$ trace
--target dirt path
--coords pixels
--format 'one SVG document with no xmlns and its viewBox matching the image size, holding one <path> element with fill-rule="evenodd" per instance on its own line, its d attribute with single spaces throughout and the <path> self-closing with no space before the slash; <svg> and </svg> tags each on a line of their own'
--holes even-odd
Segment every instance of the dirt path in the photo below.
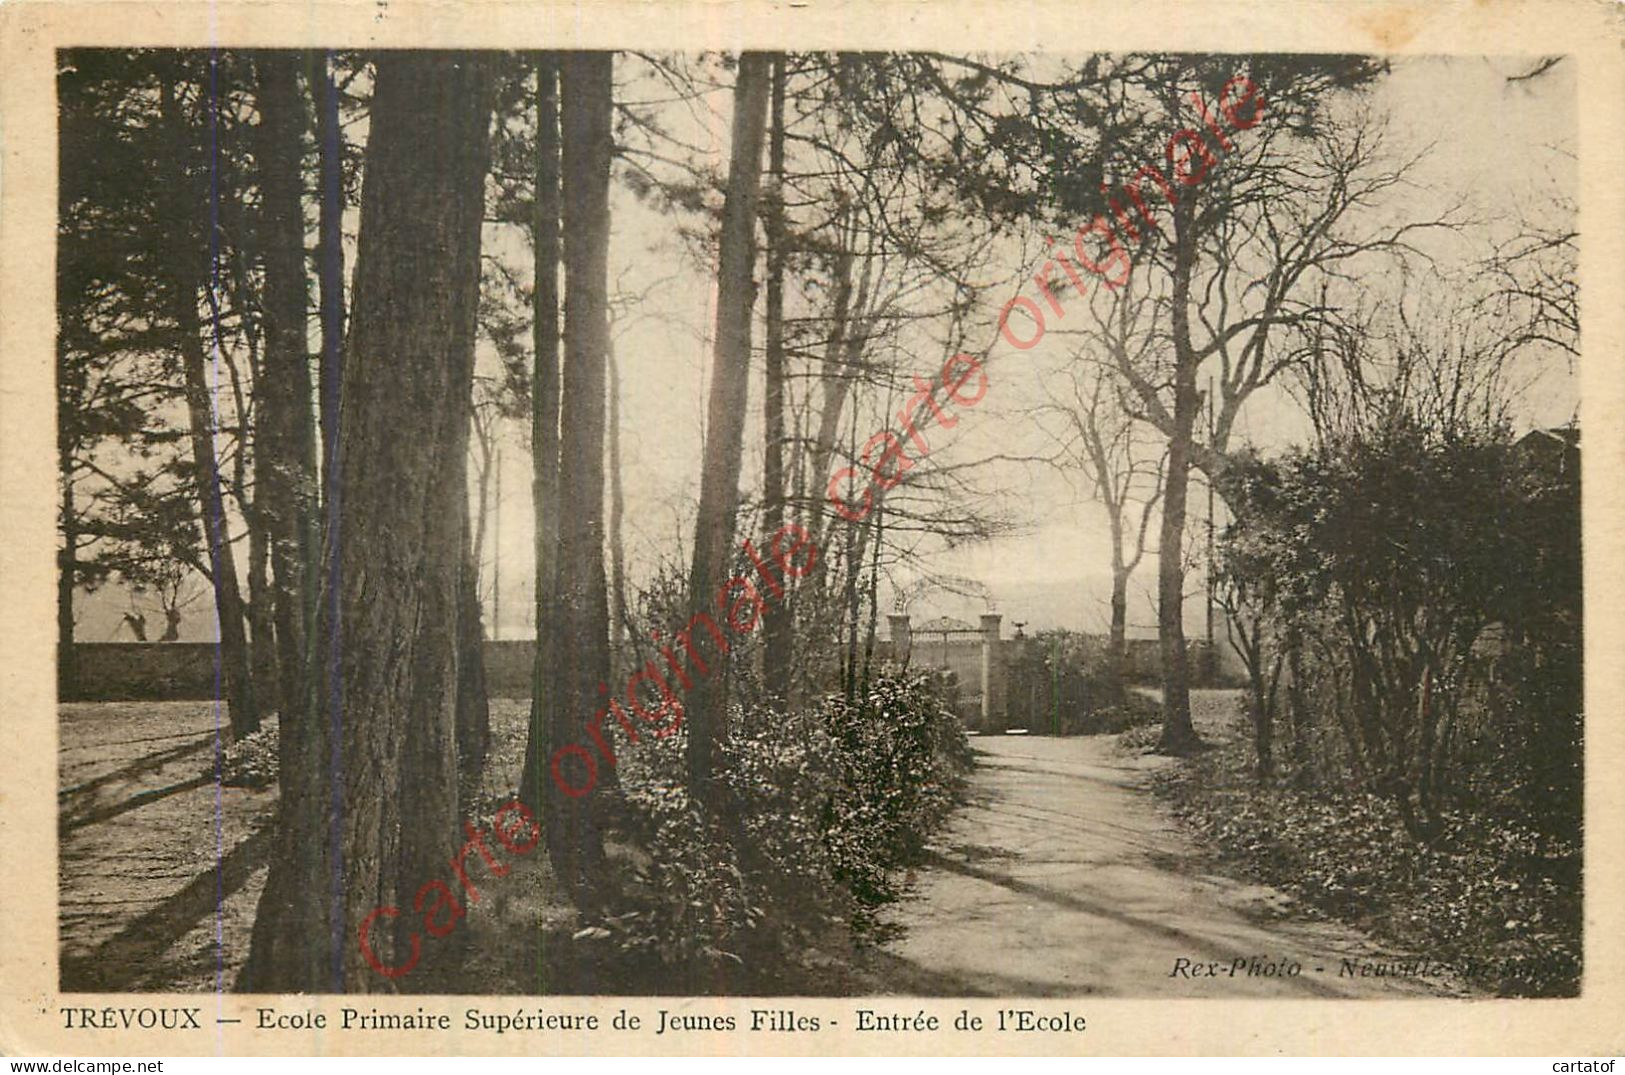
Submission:
<svg viewBox="0 0 1625 1075">
<path fill-rule="evenodd" d="M 1286 898 L 1273 890 L 1205 873 L 1188 838 L 1144 784 L 1149 770 L 1173 763 L 1158 757 L 1121 755 L 1112 735 L 1064 739 L 1002 736 L 973 739 L 980 756 L 968 803 L 956 816 L 918 874 L 916 896 L 897 906 L 893 917 L 907 932 L 880 955 L 885 977 L 897 992 L 1022 995 L 1395 997 L 1455 993 L 1453 983 L 1432 979 L 1340 976 L 1342 961 L 1393 960 L 1366 937 L 1345 926 L 1286 916 Z M 1194 704 L 1199 725 L 1231 704 L 1231 692 L 1200 692 Z M 1248 975 L 1247 960 L 1302 965 L 1296 977 Z M 1217 976 L 1188 976 L 1179 972 L 1216 963 Z"/>
<path fill-rule="evenodd" d="M 981 756 L 968 805 L 958 812 L 918 875 L 914 895 L 892 911 L 904 935 L 858 960 L 853 990 L 926 995 L 1400 996 L 1457 991 L 1444 982 L 1338 977 L 1341 960 L 1391 959 L 1354 930 L 1285 916 L 1280 894 L 1206 873 L 1193 847 L 1145 785 L 1147 773 L 1169 760 L 1118 754 L 1112 738 L 983 737 L 973 741 Z M 61 955 L 65 990 L 227 989 L 243 956 L 261 884 L 275 793 L 198 784 L 212 762 L 213 715 L 204 703 L 63 706 L 61 772 Z M 515 776 L 523 741 L 523 707 L 505 702 L 495 716 L 516 732 L 490 767 L 497 785 Z M 1205 692 L 1194 699 L 1199 730 L 1212 737 L 1218 715 L 1233 704 L 1230 692 Z M 1246 959 L 1302 964 L 1296 978 L 1247 976 Z M 1170 976 L 1184 959 L 1186 969 L 1218 963 L 1219 977 Z"/>
</svg>

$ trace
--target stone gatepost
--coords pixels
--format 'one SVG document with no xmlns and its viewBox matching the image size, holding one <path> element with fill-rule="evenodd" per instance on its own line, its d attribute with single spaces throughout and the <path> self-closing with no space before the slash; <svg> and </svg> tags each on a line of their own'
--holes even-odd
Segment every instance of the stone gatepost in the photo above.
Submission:
<svg viewBox="0 0 1625 1075">
<path fill-rule="evenodd" d="M 906 664 L 910 661 L 912 639 L 910 618 L 908 614 L 888 614 L 891 643 L 891 655 L 894 660 Z"/>
<path fill-rule="evenodd" d="M 1002 615 L 996 614 L 982 614 L 980 620 L 982 641 L 981 656 L 981 679 L 982 715 L 984 726 L 990 730 L 995 727 L 995 720 L 1001 725 L 1006 715 L 1004 666 L 999 650 Z"/>
</svg>

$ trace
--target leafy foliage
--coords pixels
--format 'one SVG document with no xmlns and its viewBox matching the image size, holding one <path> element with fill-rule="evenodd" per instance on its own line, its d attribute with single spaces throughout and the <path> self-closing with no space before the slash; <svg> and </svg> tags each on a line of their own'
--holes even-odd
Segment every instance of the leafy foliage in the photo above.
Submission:
<svg viewBox="0 0 1625 1075">
<path fill-rule="evenodd" d="M 851 703 L 839 695 L 827 699 L 821 716 L 836 749 L 835 792 L 823 810 L 824 834 L 834 877 L 849 889 L 858 902 L 857 922 L 861 926 L 871 922 L 873 909 L 899 895 L 892 870 L 917 858 L 927 837 L 950 812 L 960 783 L 972 760 L 963 727 L 932 690 L 927 676 L 880 677 L 865 696 Z"/>
<path fill-rule="evenodd" d="M 893 872 L 916 856 L 935 827 L 947 816 L 971 756 L 962 728 L 921 676 L 877 679 L 867 697 L 853 704 L 834 696 L 812 711 L 789 715 L 761 706 L 735 710 L 718 772 L 724 788 L 722 821 L 712 828 L 684 788 L 684 738 L 646 739 L 626 755 L 623 784 L 631 837 L 640 849 L 623 907 L 607 917 L 603 927 L 624 952 L 650 955 L 688 975 L 695 989 L 724 975 L 764 973 L 847 921 L 862 930 L 873 925 L 875 909 L 900 894 Z"/>
<path fill-rule="evenodd" d="M 1393 801 L 1353 786 L 1323 788 L 1310 792 L 1279 783 L 1260 786 L 1253 779 L 1246 739 L 1236 737 L 1158 781 L 1158 789 L 1222 859 L 1239 865 L 1247 874 L 1286 891 L 1310 909 L 1360 925 L 1386 941 L 1460 967 L 1473 966 L 1472 983 L 1505 996 L 1576 996 L 1581 964 L 1578 840 L 1554 841 L 1523 819 L 1452 807 L 1444 813 L 1439 836 L 1431 845 L 1410 839 Z"/>
<path fill-rule="evenodd" d="M 709 972 L 721 964 L 768 956 L 800 932 L 830 922 L 840 909 L 829 904 L 828 867 L 822 848 L 817 812 L 831 790 L 831 745 L 807 718 L 789 719 L 769 711 L 737 712 L 733 732 L 725 746 L 719 776 L 725 789 L 727 816 L 721 829 L 711 828 L 685 788 L 684 736 L 646 741 L 629 752 L 628 775 L 623 784 L 630 819 L 629 834 L 647 855 L 635 873 L 628 909 L 607 923 L 618 944 L 628 952 L 652 954 L 665 964 Z"/>
<path fill-rule="evenodd" d="M 1147 699 L 1124 691 L 1121 682 L 1113 679 L 1107 643 L 1103 638 L 1063 629 L 1038 631 L 1008 663 L 1008 702 L 1011 725 L 1047 734 L 1064 735 L 1113 733 L 1158 718 L 1161 708 Z"/>
<path fill-rule="evenodd" d="M 1398 413 L 1372 430 L 1270 463 L 1255 461 L 1231 474 L 1229 496 L 1239 518 L 1225 539 L 1226 589 L 1246 597 L 1254 630 L 1267 626 L 1269 647 L 1292 661 L 1293 747 L 1301 777 L 1312 779 L 1317 761 L 1306 756 L 1312 701 L 1341 731 L 1341 759 L 1324 755 L 1317 764 L 1339 775 L 1351 769 L 1371 788 L 1392 798 L 1413 837 L 1428 838 L 1437 830 L 1457 779 L 1499 719 L 1534 718 L 1527 701 L 1507 675 L 1530 646 L 1547 654 L 1545 688 L 1568 696 L 1545 700 L 1578 717 L 1578 663 L 1557 656 L 1578 651 L 1578 483 L 1563 493 L 1542 489 L 1542 478 L 1499 426 L 1437 430 Z M 1563 751 L 1566 735 L 1528 745 L 1533 752 Z M 1273 706 L 1274 689 L 1258 691 L 1253 708 Z"/>
<path fill-rule="evenodd" d="M 1425 420 L 1415 401 L 1394 397 L 1318 447 L 1273 461 L 1243 460 L 1228 474 L 1227 498 L 1238 514 L 1225 540 L 1224 588 L 1253 682 L 1249 701 L 1253 787 L 1241 778 L 1248 753 L 1237 743 L 1197 766 L 1175 790 L 1190 816 L 1221 852 L 1328 913 L 1365 922 L 1440 959 L 1472 960 L 1491 971 L 1490 987 L 1509 995 L 1573 995 L 1579 977 L 1582 790 L 1581 602 L 1577 431 L 1537 432 L 1514 444 L 1504 423 L 1456 411 Z M 1288 719 L 1283 765 L 1271 765 L 1273 723 L 1284 692 Z"/>
<path fill-rule="evenodd" d="M 225 748 L 220 765 L 220 783 L 227 787 L 263 788 L 278 782 L 279 764 L 277 722 L 272 718 L 257 731 L 236 739 Z M 215 770 L 212 759 L 206 774 L 213 780 Z"/>
</svg>

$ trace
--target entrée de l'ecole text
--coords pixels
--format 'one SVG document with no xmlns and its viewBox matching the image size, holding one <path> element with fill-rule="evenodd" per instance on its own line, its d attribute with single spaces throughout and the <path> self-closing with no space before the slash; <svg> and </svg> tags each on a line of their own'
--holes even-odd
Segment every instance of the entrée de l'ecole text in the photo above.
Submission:
<svg viewBox="0 0 1625 1075">
<path fill-rule="evenodd" d="M 512 1032 L 544 1032 L 649 1031 L 655 1034 L 729 1032 L 805 1033 L 840 1027 L 838 1020 L 802 1013 L 790 1008 L 750 1009 L 741 1014 L 681 1013 L 659 1008 L 651 1019 L 623 1008 L 608 1016 L 599 1013 L 553 1011 L 540 1007 L 490 1011 L 475 1007 L 464 1008 L 460 1022 L 450 1013 L 431 1011 L 421 1006 L 411 1012 L 387 1012 L 342 1006 L 331 1023 L 327 1012 L 308 1008 L 294 1012 L 259 1006 L 250 1025 L 257 1030 L 303 1031 L 333 1029 L 369 1032 L 408 1032 L 464 1030 L 501 1034 Z M 886 1011 L 859 1007 L 847 1026 L 860 1033 L 929 1033 L 950 1029 L 958 1031 L 1043 1032 L 1081 1033 L 1087 1028 L 1084 1016 L 1070 1011 L 1043 1012 L 1033 1009 L 998 1009 L 983 1016 L 962 1008 L 952 1016 L 920 1009 Z"/>
</svg>

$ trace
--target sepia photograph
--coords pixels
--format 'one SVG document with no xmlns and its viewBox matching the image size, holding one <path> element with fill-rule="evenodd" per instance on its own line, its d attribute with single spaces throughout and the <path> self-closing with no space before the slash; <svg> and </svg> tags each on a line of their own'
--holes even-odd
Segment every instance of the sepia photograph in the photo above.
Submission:
<svg viewBox="0 0 1625 1075">
<path fill-rule="evenodd" d="M 55 304 L 6 312 L 42 326 L 29 419 L 40 514 L 37 635 L 43 664 L 8 656 L 7 682 L 54 686 L 54 710 L 12 706 L 10 836 L 23 808 L 55 819 L 55 856 L 10 857 L 16 938 L 55 1036 L 254 1034 L 277 1050 L 389 1050 L 586 1048 L 602 1032 L 641 1051 L 869 1050 L 1088 1049 L 1113 1001 L 1201 1000 L 1223 1030 L 1223 1002 L 1320 1001 L 1319 1024 L 1387 1018 L 1382 1000 L 1433 1003 L 1445 1022 L 1486 1002 L 1599 1000 L 1595 898 L 1619 877 L 1587 816 L 1603 765 L 1586 721 L 1599 595 L 1595 465 L 1619 458 L 1618 393 L 1593 396 L 1598 357 L 1617 378 L 1618 326 L 1594 333 L 1589 247 L 1619 241 L 1617 203 L 1587 200 L 1588 70 L 1578 53 L 1529 41 L 1417 52 L 1391 26 L 1320 47 L 1147 47 L 1131 34 L 1070 34 L 1023 48 L 945 32 L 887 37 L 882 22 L 832 35 L 616 32 L 398 36 L 98 33 L 36 40 L 50 131 L 27 151 L 55 222 L 48 259 L 4 267 Z"/>
<path fill-rule="evenodd" d="M 74 49 L 59 53 L 60 847 L 61 985 L 66 990 L 1017 995 L 1572 996 L 1581 974 L 1581 581 L 1573 76 L 1562 58 L 1149 54 L 383 52 Z M 1442 115 L 1438 101 L 1473 94 L 1478 113 Z"/>
</svg>

